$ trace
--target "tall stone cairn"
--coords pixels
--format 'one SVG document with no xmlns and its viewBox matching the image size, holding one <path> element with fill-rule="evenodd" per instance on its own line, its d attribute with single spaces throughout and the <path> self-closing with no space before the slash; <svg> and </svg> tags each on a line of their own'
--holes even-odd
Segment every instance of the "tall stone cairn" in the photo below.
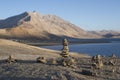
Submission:
<svg viewBox="0 0 120 80">
<path fill-rule="evenodd" d="M 69 57 L 69 52 L 68 43 L 67 39 L 64 39 L 63 42 L 63 47 L 61 55 L 63 57 Z"/>
<path fill-rule="evenodd" d="M 63 46 L 62 53 L 60 54 L 62 57 L 60 60 L 60 64 L 62 64 L 64 66 L 68 66 L 74 68 L 76 68 L 75 63 L 75 61 L 69 54 L 68 42 L 67 39 L 64 39 L 63 42 Z"/>
</svg>

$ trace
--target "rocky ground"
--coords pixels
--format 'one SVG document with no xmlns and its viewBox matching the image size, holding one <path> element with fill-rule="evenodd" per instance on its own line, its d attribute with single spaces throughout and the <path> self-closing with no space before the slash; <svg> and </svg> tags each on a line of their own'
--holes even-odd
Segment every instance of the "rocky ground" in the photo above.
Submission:
<svg viewBox="0 0 120 80">
<path fill-rule="evenodd" d="M 92 63 L 90 58 L 79 58 L 77 59 L 76 57 L 76 63 L 75 68 L 69 67 L 65 67 L 59 64 L 50 64 L 36 63 L 36 61 L 34 60 L 18 60 L 17 63 L 10 63 L 12 64 L 7 63 L 3 60 L 0 61 L 0 80 L 120 80 L 120 58 L 112 59 L 115 61 L 115 65 L 114 66 L 110 65 L 105 65 L 101 68 L 103 69 L 92 69 L 91 66 Z M 90 71 L 89 70 L 93 72 L 94 73 L 96 73 L 96 75 L 92 75 L 84 73 L 82 73 L 82 70 L 86 70 Z M 107 61 L 111 60 L 111 58 L 104 58 L 103 61 L 104 64 Z"/>
<path fill-rule="evenodd" d="M 120 58 L 114 58 L 106 57 L 102 58 L 103 64 L 112 60 L 116 63 L 113 66 L 104 64 L 104 65 L 101 69 L 97 69 L 91 68 L 92 62 L 90 56 L 83 54 L 71 53 L 71 52 L 68 54 L 74 58 L 76 63 L 72 67 L 68 66 L 66 67 L 57 62 L 57 63 L 54 64 L 50 63 L 51 58 L 52 59 L 56 59 L 54 60 L 57 61 L 61 58 L 60 53 L 62 52 L 58 51 L 57 51 L 46 49 L 41 48 L 28 45 L 15 42 L 7 40 L 0 39 L 0 80 L 120 80 Z M 17 59 L 17 62 L 11 64 L 6 62 L 5 59 L 7 59 L 9 55 L 13 55 L 13 59 Z M 45 58 L 47 63 L 37 63 L 36 60 L 37 58 L 39 59 L 37 60 L 42 59 L 37 57 L 46 57 Z"/>
</svg>

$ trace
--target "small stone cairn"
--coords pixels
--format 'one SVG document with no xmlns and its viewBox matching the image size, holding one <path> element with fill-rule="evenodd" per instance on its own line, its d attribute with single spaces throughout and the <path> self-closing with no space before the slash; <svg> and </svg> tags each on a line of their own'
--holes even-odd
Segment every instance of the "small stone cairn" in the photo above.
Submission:
<svg viewBox="0 0 120 80">
<path fill-rule="evenodd" d="M 44 63 L 44 64 L 48 62 L 46 61 L 45 57 L 38 57 L 37 60 L 38 63 Z"/>
<path fill-rule="evenodd" d="M 103 66 L 103 64 L 101 55 L 95 55 L 97 56 L 93 56 L 92 59 L 93 62 L 92 67 L 97 69 L 101 69 Z"/>
<path fill-rule="evenodd" d="M 9 55 L 8 60 L 7 58 L 6 62 L 11 63 L 13 63 L 17 61 L 17 60 L 12 57 L 12 55 Z"/>
<path fill-rule="evenodd" d="M 51 65 L 57 65 L 57 60 L 54 58 L 52 58 L 48 60 L 47 63 Z"/>
<path fill-rule="evenodd" d="M 114 60 L 110 60 L 108 63 L 108 65 L 110 65 L 114 66 L 115 65 L 115 61 Z"/>
<path fill-rule="evenodd" d="M 112 54 L 111 57 L 111 59 L 108 63 L 108 65 L 110 65 L 114 66 L 116 63 L 116 58 L 117 58 L 115 54 Z"/>
<path fill-rule="evenodd" d="M 111 55 L 112 58 L 116 58 L 116 55 L 114 54 Z"/>
<path fill-rule="evenodd" d="M 110 59 L 103 64 L 108 65 L 114 66 L 116 63 L 116 58 L 117 58 L 115 54 L 113 54 L 109 57 Z"/>
<path fill-rule="evenodd" d="M 70 58 L 69 52 L 68 43 L 67 39 L 64 39 L 63 42 L 63 46 L 62 53 L 60 55 L 62 56 L 61 63 L 64 67 L 65 66 L 76 67 L 73 65 L 75 62 L 75 61 L 71 56 Z"/>
</svg>

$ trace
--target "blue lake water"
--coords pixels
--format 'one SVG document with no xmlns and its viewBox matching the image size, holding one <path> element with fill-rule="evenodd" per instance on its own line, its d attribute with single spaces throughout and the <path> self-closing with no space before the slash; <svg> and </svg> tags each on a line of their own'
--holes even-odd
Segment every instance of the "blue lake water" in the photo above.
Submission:
<svg viewBox="0 0 120 80">
<path fill-rule="evenodd" d="M 115 54 L 119 57 L 120 57 L 120 43 L 96 43 L 94 44 L 77 44 L 69 45 L 69 50 L 72 52 L 76 52 L 90 55 L 91 56 L 98 54 L 100 54 L 104 56 L 109 56 L 114 53 Z M 59 46 L 43 46 L 41 47 L 55 50 L 61 50 L 62 49 L 62 45 L 57 45 Z"/>
</svg>

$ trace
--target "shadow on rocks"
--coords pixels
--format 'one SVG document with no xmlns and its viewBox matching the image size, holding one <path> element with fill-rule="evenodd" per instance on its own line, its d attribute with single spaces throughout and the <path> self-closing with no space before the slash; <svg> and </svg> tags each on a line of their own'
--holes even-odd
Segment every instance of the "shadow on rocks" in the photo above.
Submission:
<svg viewBox="0 0 120 80">
<path fill-rule="evenodd" d="M 41 78 L 37 78 L 27 77 L 0 77 L 0 80 L 51 80 L 49 79 Z"/>
</svg>

